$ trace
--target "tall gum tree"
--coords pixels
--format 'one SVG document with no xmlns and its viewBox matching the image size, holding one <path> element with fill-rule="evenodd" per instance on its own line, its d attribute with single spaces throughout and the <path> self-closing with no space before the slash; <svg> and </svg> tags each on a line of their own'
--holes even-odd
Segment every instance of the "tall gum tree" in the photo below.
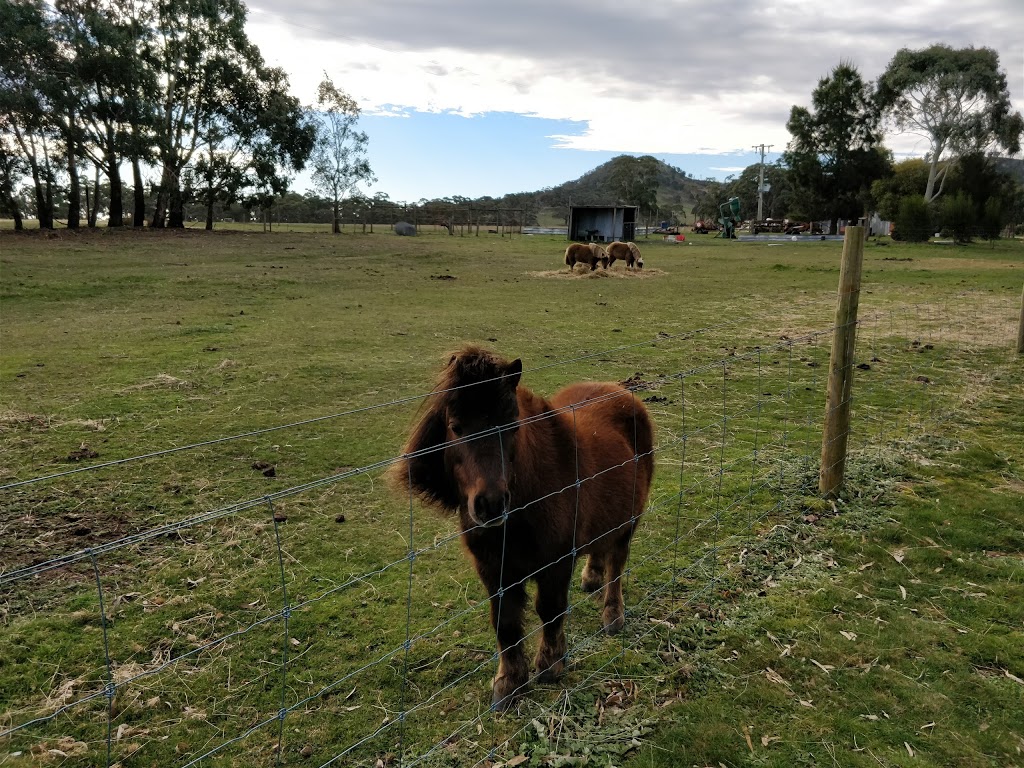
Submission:
<svg viewBox="0 0 1024 768">
<path fill-rule="evenodd" d="M 999 56 L 993 49 L 969 47 L 957 50 L 940 43 L 921 50 L 901 49 L 896 53 L 878 82 L 877 102 L 886 119 L 899 131 L 919 135 L 929 142 L 929 173 L 924 192 L 925 203 L 941 196 L 951 162 L 968 153 L 1000 148 L 1011 154 L 1019 153 L 1024 129 L 1024 119 L 1019 112 L 1012 112 L 1006 77 L 999 67 Z"/>
<path fill-rule="evenodd" d="M 813 218 L 830 220 L 834 232 L 838 218 L 853 219 L 865 214 L 871 182 L 889 173 L 890 163 L 888 154 L 881 146 L 880 119 L 870 86 L 864 81 L 856 67 L 847 62 L 842 62 L 826 77 L 821 79 L 812 94 L 813 111 L 801 106 L 792 107 L 787 127 L 792 137 L 783 156 L 784 163 L 790 168 L 793 185 L 793 204 Z"/>
<path fill-rule="evenodd" d="M 52 229 L 54 225 L 54 199 L 56 188 L 56 174 L 53 148 L 55 137 L 47 95 L 50 89 L 48 73 L 57 56 L 47 16 L 47 8 L 42 0 L 26 0 L 22 2 L 0 2 L 0 113 L 4 118 L 2 126 L 7 141 L 20 152 L 28 167 L 34 190 L 35 213 L 41 229 Z"/>
<path fill-rule="evenodd" d="M 356 101 L 343 90 L 337 87 L 325 72 L 324 80 L 319 84 L 317 91 L 317 103 L 312 109 L 318 120 L 317 140 L 311 157 L 312 179 L 315 188 L 332 201 L 332 233 L 340 233 L 340 208 L 345 197 L 355 189 L 360 182 L 371 183 L 376 180 L 366 156 L 367 134 L 357 129 L 360 110 Z"/>
<path fill-rule="evenodd" d="M 157 202 L 152 221 L 154 227 L 184 227 L 184 200 L 182 187 L 186 169 L 200 147 L 205 129 L 224 109 L 224 94 L 244 87 L 243 80 L 258 78 L 265 66 L 258 48 L 250 42 L 245 31 L 246 9 L 241 0 L 159 0 L 154 37 L 154 53 L 157 76 L 155 143 L 161 171 Z"/>
</svg>

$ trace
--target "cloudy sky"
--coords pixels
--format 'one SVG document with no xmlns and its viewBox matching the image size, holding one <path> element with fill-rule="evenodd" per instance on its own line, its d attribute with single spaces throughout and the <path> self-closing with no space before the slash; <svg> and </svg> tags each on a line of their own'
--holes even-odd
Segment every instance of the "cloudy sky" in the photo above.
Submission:
<svg viewBox="0 0 1024 768">
<path fill-rule="evenodd" d="M 921 48 L 936 43 L 994 47 L 1006 72 L 1015 109 L 1024 110 L 1024 0 L 913 0 L 843 4 L 822 0 L 784 0 L 779 2 L 664 0 L 643 5 L 601 0 L 525 0 L 504 4 L 471 0 L 250 0 L 249 34 L 268 62 L 289 72 L 293 93 L 309 104 L 325 71 L 358 101 L 364 112 L 360 125 L 370 136 L 370 160 L 379 180 L 369 191 L 384 191 L 397 201 L 458 194 L 473 196 L 539 189 L 576 177 L 619 153 L 653 154 L 698 177 L 723 177 L 755 161 L 754 144 L 773 144 L 769 158 L 775 158 L 789 140 L 785 125 L 792 104 L 808 105 L 816 82 L 841 61 L 853 62 L 867 79 L 875 79 L 900 47 Z M 900 155 L 922 155 L 928 146 L 917 137 L 889 135 L 886 143 Z"/>
</svg>

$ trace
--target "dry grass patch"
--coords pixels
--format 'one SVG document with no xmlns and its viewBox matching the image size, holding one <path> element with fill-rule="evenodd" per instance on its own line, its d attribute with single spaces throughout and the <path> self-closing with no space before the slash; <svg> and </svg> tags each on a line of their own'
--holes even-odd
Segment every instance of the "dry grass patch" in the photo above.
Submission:
<svg viewBox="0 0 1024 768">
<path fill-rule="evenodd" d="M 121 394 L 132 392 L 156 389 L 166 389 L 179 390 L 190 389 L 194 386 L 191 382 L 176 377 L 169 374 L 162 373 L 137 384 L 131 385 L 121 390 Z"/>
<path fill-rule="evenodd" d="M 643 270 L 628 271 L 607 270 L 601 269 L 593 271 L 562 270 L 564 269 L 528 272 L 526 276 L 543 278 L 564 279 L 646 279 L 666 275 L 665 271 L 655 268 L 648 268 Z"/>
</svg>

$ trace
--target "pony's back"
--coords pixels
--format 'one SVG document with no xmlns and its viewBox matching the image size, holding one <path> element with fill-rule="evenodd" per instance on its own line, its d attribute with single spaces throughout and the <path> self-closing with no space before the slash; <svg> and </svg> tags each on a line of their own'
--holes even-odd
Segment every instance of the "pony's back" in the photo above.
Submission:
<svg viewBox="0 0 1024 768">
<path fill-rule="evenodd" d="M 642 515 L 654 473 L 653 442 L 653 426 L 647 409 L 635 395 L 616 383 L 598 383 L 588 382 L 571 385 L 555 394 L 550 400 L 552 407 L 559 409 L 573 406 L 569 418 L 576 448 L 575 460 L 577 479 L 583 480 L 581 508 L 589 511 L 582 533 L 584 540 L 598 536 L 633 516 Z"/>
</svg>

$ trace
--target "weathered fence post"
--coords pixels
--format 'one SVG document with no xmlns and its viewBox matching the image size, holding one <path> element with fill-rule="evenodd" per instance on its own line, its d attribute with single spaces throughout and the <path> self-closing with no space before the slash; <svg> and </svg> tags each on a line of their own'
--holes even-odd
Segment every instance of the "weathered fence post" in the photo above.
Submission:
<svg viewBox="0 0 1024 768">
<path fill-rule="evenodd" d="M 1020 314 L 1018 327 L 1017 346 L 1017 352 L 1020 354 L 1024 354 L 1024 289 L 1022 289 L 1021 304 Z"/>
<path fill-rule="evenodd" d="M 861 226 L 847 226 L 844 239 L 836 315 L 830 361 L 825 418 L 823 431 L 819 485 L 819 492 L 826 497 L 835 497 L 843 484 L 849 429 L 854 368 L 853 364 L 863 256 L 865 228 Z"/>
</svg>

